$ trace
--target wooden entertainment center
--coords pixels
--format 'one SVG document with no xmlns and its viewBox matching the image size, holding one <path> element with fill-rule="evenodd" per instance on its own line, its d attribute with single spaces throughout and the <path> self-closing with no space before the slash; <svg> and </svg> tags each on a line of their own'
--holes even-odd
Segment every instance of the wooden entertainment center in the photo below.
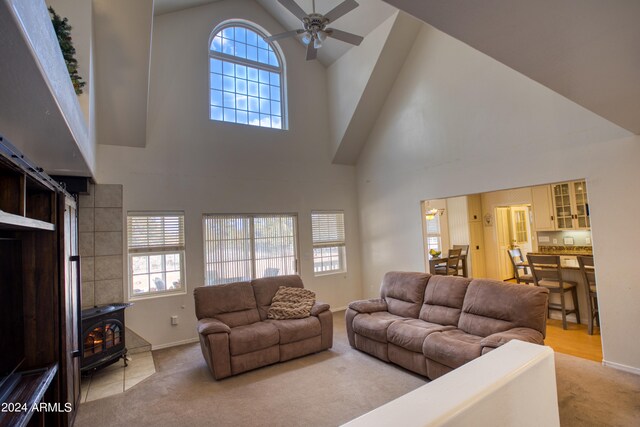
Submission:
<svg viewBox="0 0 640 427">
<path fill-rule="evenodd" d="M 79 341 L 80 301 L 80 260 L 78 254 L 78 241 L 76 200 L 64 188 L 27 159 L 7 141 L 0 136 L 0 388 L 5 390 L 0 417 L 0 426 L 44 425 L 73 425 L 80 395 L 80 378 L 79 359 L 82 349 Z"/>
</svg>

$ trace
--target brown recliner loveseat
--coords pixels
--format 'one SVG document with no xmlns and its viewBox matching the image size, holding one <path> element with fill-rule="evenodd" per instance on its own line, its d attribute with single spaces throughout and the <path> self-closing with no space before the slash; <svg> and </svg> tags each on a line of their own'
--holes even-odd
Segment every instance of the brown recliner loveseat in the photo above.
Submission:
<svg viewBox="0 0 640 427">
<path fill-rule="evenodd" d="M 381 298 L 351 302 L 345 314 L 348 338 L 351 346 L 388 362 L 392 362 L 433 380 L 513 339 L 542 344 L 545 336 L 548 298 L 548 290 L 544 288 L 502 282 L 486 279 L 471 279 L 453 276 L 433 276 L 423 273 L 401 272 L 389 272 L 384 276 L 381 288 Z"/>
<path fill-rule="evenodd" d="M 303 288 L 303 283 L 299 276 L 290 275 L 257 279 L 247 282 L 240 282 L 222 285 L 199 287 L 194 290 L 196 315 L 198 320 L 198 331 L 203 354 L 209 368 L 215 379 L 219 379 L 278 362 L 321 351 L 332 347 L 333 337 L 333 318 L 328 304 L 316 302 L 311 311 L 311 316 L 299 319 L 274 320 L 266 318 L 273 298 L 280 286 Z"/>
</svg>

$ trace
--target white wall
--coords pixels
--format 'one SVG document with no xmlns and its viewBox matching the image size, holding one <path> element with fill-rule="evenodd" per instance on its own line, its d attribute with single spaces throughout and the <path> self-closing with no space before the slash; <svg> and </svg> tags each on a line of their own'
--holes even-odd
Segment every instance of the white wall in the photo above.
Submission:
<svg viewBox="0 0 640 427">
<path fill-rule="evenodd" d="M 637 162 L 640 157 L 640 139 L 464 44 L 428 26 L 424 25 L 378 119 L 358 162 L 358 191 L 361 227 L 363 285 L 366 296 L 377 296 L 381 277 L 388 270 L 423 270 L 423 263 L 419 201 L 512 188 L 585 177 L 588 181 L 601 314 L 604 357 L 608 363 L 640 371 L 640 290 L 633 267 L 640 235 L 637 219 L 640 203 L 637 197 L 640 175 Z"/>
<path fill-rule="evenodd" d="M 254 1 L 233 1 L 215 3 L 155 17 L 150 84 L 147 147 L 139 148 L 99 145 L 98 183 L 124 184 L 124 210 L 184 210 L 186 218 L 186 267 L 187 295 L 138 301 L 127 313 L 128 326 L 156 346 L 196 338 L 193 289 L 204 282 L 202 213 L 238 213 L 291 212 L 299 214 L 299 239 L 302 277 L 307 287 L 316 292 L 318 298 L 338 309 L 361 297 L 357 202 L 354 166 L 331 166 L 329 151 L 328 113 L 324 68 L 315 61 L 305 62 L 305 52 L 296 40 L 282 40 L 288 75 L 289 113 L 290 130 L 283 131 L 210 121 L 208 117 L 209 105 L 208 42 L 210 33 L 219 22 L 232 18 L 243 18 L 257 23 L 273 34 L 284 30 Z M 313 209 L 344 209 L 347 235 L 347 274 L 313 277 L 310 214 Z M 175 313 L 182 319 L 178 326 L 170 327 L 170 317 Z"/>
</svg>

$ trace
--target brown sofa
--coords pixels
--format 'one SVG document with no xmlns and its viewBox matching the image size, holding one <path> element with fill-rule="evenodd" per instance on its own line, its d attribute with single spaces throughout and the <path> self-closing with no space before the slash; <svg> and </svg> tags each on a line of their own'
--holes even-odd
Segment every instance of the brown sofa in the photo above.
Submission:
<svg viewBox="0 0 640 427">
<path fill-rule="evenodd" d="M 215 379 L 220 379 L 264 366 L 331 348 L 333 339 L 333 320 L 329 305 L 316 302 L 311 311 L 311 317 L 299 319 L 275 320 L 267 319 L 267 314 L 273 298 L 280 286 L 304 288 L 299 276 L 292 275 L 257 279 L 247 282 L 201 287 L 194 289 L 196 315 L 198 320 L 198 331 L 203 354 L 209 368 Z"/>
<path fill-rule="evenodd" d="M 383 279 L 380 299 L 356 301 L 350 304 L 345 314 L 348 338 L 351 346 L 388 362 L 392 362 L 416 373 L 434 379 L 514 339 L 542 344 L 545 336 L 548 298 L 548 290 L 544 288 L 502 282 L 486 279 L 470 279 L 453 276 L 432 276 L 428 274 L 407 272 L 388 272 Z"/>
</svg>

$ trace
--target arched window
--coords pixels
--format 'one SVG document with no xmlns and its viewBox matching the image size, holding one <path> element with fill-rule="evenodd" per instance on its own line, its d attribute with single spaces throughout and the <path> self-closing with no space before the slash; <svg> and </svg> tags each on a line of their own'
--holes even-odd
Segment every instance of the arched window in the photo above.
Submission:
<svg viewBox="0 0 640 427">
<path fill-rule="evenodd" d="M 286 129 L 284 85 L 284 69 L 280 54 L 277 48 L 264 40 L 265 35 L 259 30 L 243 22 L 228 22 L 220 25 L 212 32 L 209 48 L 210 76 L 210 119 L 228 122 L 280 129 Z"/>
</svg>

